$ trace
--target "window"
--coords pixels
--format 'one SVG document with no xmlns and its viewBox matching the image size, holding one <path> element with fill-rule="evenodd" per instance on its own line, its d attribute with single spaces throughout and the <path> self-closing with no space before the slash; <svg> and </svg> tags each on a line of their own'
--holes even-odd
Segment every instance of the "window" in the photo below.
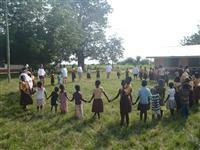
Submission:
<svg viewBox="0 0 200 150">
<path fill-rule="evenodd" d="M 188 62 L 189 67 L 200 67 L 200 58 L 190 58 L 189 57 Z"/>
<path fill-rule="evenodd" d="M 179 63 L 179 59 L 177 58 L 165 58 L 165 66 L 170 67 L 177 67 Z"/>
</svg>

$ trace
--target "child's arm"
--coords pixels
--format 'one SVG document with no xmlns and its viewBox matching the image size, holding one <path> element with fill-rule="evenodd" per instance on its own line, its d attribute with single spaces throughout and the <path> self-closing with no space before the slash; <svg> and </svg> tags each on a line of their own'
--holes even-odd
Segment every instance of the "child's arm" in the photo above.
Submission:
<svg viewBox="0 0 200 150">
<path fill-rule="evenodd" d="M 86 100 L 82 98 L 82 93 L 81 95 L 81 99 L 80 100 L 84 102 L 89 102 L 87 101 Z"/>
<path fill-rule="evenodd" d="M 165 104 L 167 102 L 170 96 L 169 94 L 164 102 Z"/>
<path fill-rule="evenodd" d="M 48 98 L 47 96 L 47 101 L 51 96 L 52 98 L 52 92 L 51 94 Z"/>
<path fill-rule="evenodd" d="M 137 104 L 137 103 L 139 100 L 139 96 L 138 96 L 135 103 L 133 103 L 133 105 Z"/>
<path fill-rule="evenodd" d="M 120 89 L 121 90 L 120 88 L 116 96 L 112 99 L 109 101 L 111 102 L 115 100 L 119 97 L 120 93 Z"/>
<path fill-rule="evenodd" d="M 69 97 L 67 95 L 65 91 L 65 97 L 68 98 L 66 99 L 70 101 Z"/>
<path fill-rule="evenodd" d="M 47 100 L 47 94 L 45 90 L 44 93 Z"/>
<path fill-rule="evenodd" d="M 104 91 L 103 92 L 104 96 L 107 98 L 108 102 L 110 101 L 108 97 Z"/>
<path fill-rule="evenodd" d="M 74 94 L 71 100 L 68 101 L 73 101 L 74 99 Z"/>
<path fill-rule="evenodd" d="M 90 101 L 87 102 L 90 103 L 94 98 L 94 94 L 93 94 L 90 100 Z"/>
</svg>

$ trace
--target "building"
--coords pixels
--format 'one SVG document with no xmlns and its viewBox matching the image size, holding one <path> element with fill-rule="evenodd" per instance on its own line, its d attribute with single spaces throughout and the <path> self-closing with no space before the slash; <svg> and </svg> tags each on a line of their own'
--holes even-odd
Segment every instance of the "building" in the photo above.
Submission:
<svg viewBox="0 0 200 150">
<path fill-rule="evenodd" d="M 146 58 L 150 59 L 154 59 L 154 62 L 156 66 L 162 65 L 163 66 L 168 69 L 172 70 L 180 66 L 189 66 L 191 69 L 196 70 L 200 70 L 200 45 L 193 45 L 189 46 L 171 47 L 170 48 L 160 49 L 160 52 L 154 56 L 149 56 Z M 164 54 L 166 55 L 161 55 Z"/>
</svg>

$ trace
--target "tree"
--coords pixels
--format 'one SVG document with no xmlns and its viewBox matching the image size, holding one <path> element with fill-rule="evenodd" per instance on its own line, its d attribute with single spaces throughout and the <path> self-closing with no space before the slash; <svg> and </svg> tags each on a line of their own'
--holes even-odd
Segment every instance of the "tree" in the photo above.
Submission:
<svg viewBox="0 0 200 150">
<path fill-rule="evenodd" d="M 101 45 L 106 44 L 101 48 L 100 52 L 97 52 L 99 53 L 94 55 L 96 55 L 96 59 L 102 64 L 106 64 L 107 63 L 112 62 L 112 64 L 118 62 L 120 58 L 123 58 L 123 53 L 124 49 L 122 45 L 122 39 L 118 37 L 114 36 L 111 36 L 108 40 L 104 40 L 106 41 Z"/>
<path fill-rule="evenodd" d="M 198 25 L 198 32 L 193 34 L 194 35 L 184 37 L 184 38 L 181 42 L 182 45 L 196 45 L 200 44 L 200 25 Z"/>
<path fill-rule="evenodd" d="M 141 58 L 141 56 L 137 56 L 136 59 L 136 63 L 139 64 L 140 64 Z"/>
<path fill-rule="evenodd" d="M 77 0 L 75 1 L 71 1 L 71 5 L 76 14 L 75 18 L 77 18 L 78 22 L 81 26 L 81 28 L 83 32 L 83 40 L 79 46 L 79 47 L 73 50 L 74 55 L 76 56 L 78 61 L 78 65 L 81 65 L 84 69 L 84 62 L 85 58 L 92 57 L 94 56 L 92 55 L 98 52 L 96 51 L 102 50 L 100 44 L 102 44 L 102 36 L 104 39 L 105 35 L 104 29 L 107 27 L 107 15 L 111 12 L 111 8 L 109 4 L 108 4 L 106 0 Z"/>
</svg>

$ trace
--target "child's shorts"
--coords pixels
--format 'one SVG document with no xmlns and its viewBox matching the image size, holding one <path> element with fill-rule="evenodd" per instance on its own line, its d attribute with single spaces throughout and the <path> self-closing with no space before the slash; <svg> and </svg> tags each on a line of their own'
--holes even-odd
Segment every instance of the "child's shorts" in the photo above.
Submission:
<svg viewBox="0 0 200 150">
<path fill-rule="evenodd" d="M 43 106 L 45 103 L 44 99 L 37 99 L 37 106 Z"/>
</svg>

